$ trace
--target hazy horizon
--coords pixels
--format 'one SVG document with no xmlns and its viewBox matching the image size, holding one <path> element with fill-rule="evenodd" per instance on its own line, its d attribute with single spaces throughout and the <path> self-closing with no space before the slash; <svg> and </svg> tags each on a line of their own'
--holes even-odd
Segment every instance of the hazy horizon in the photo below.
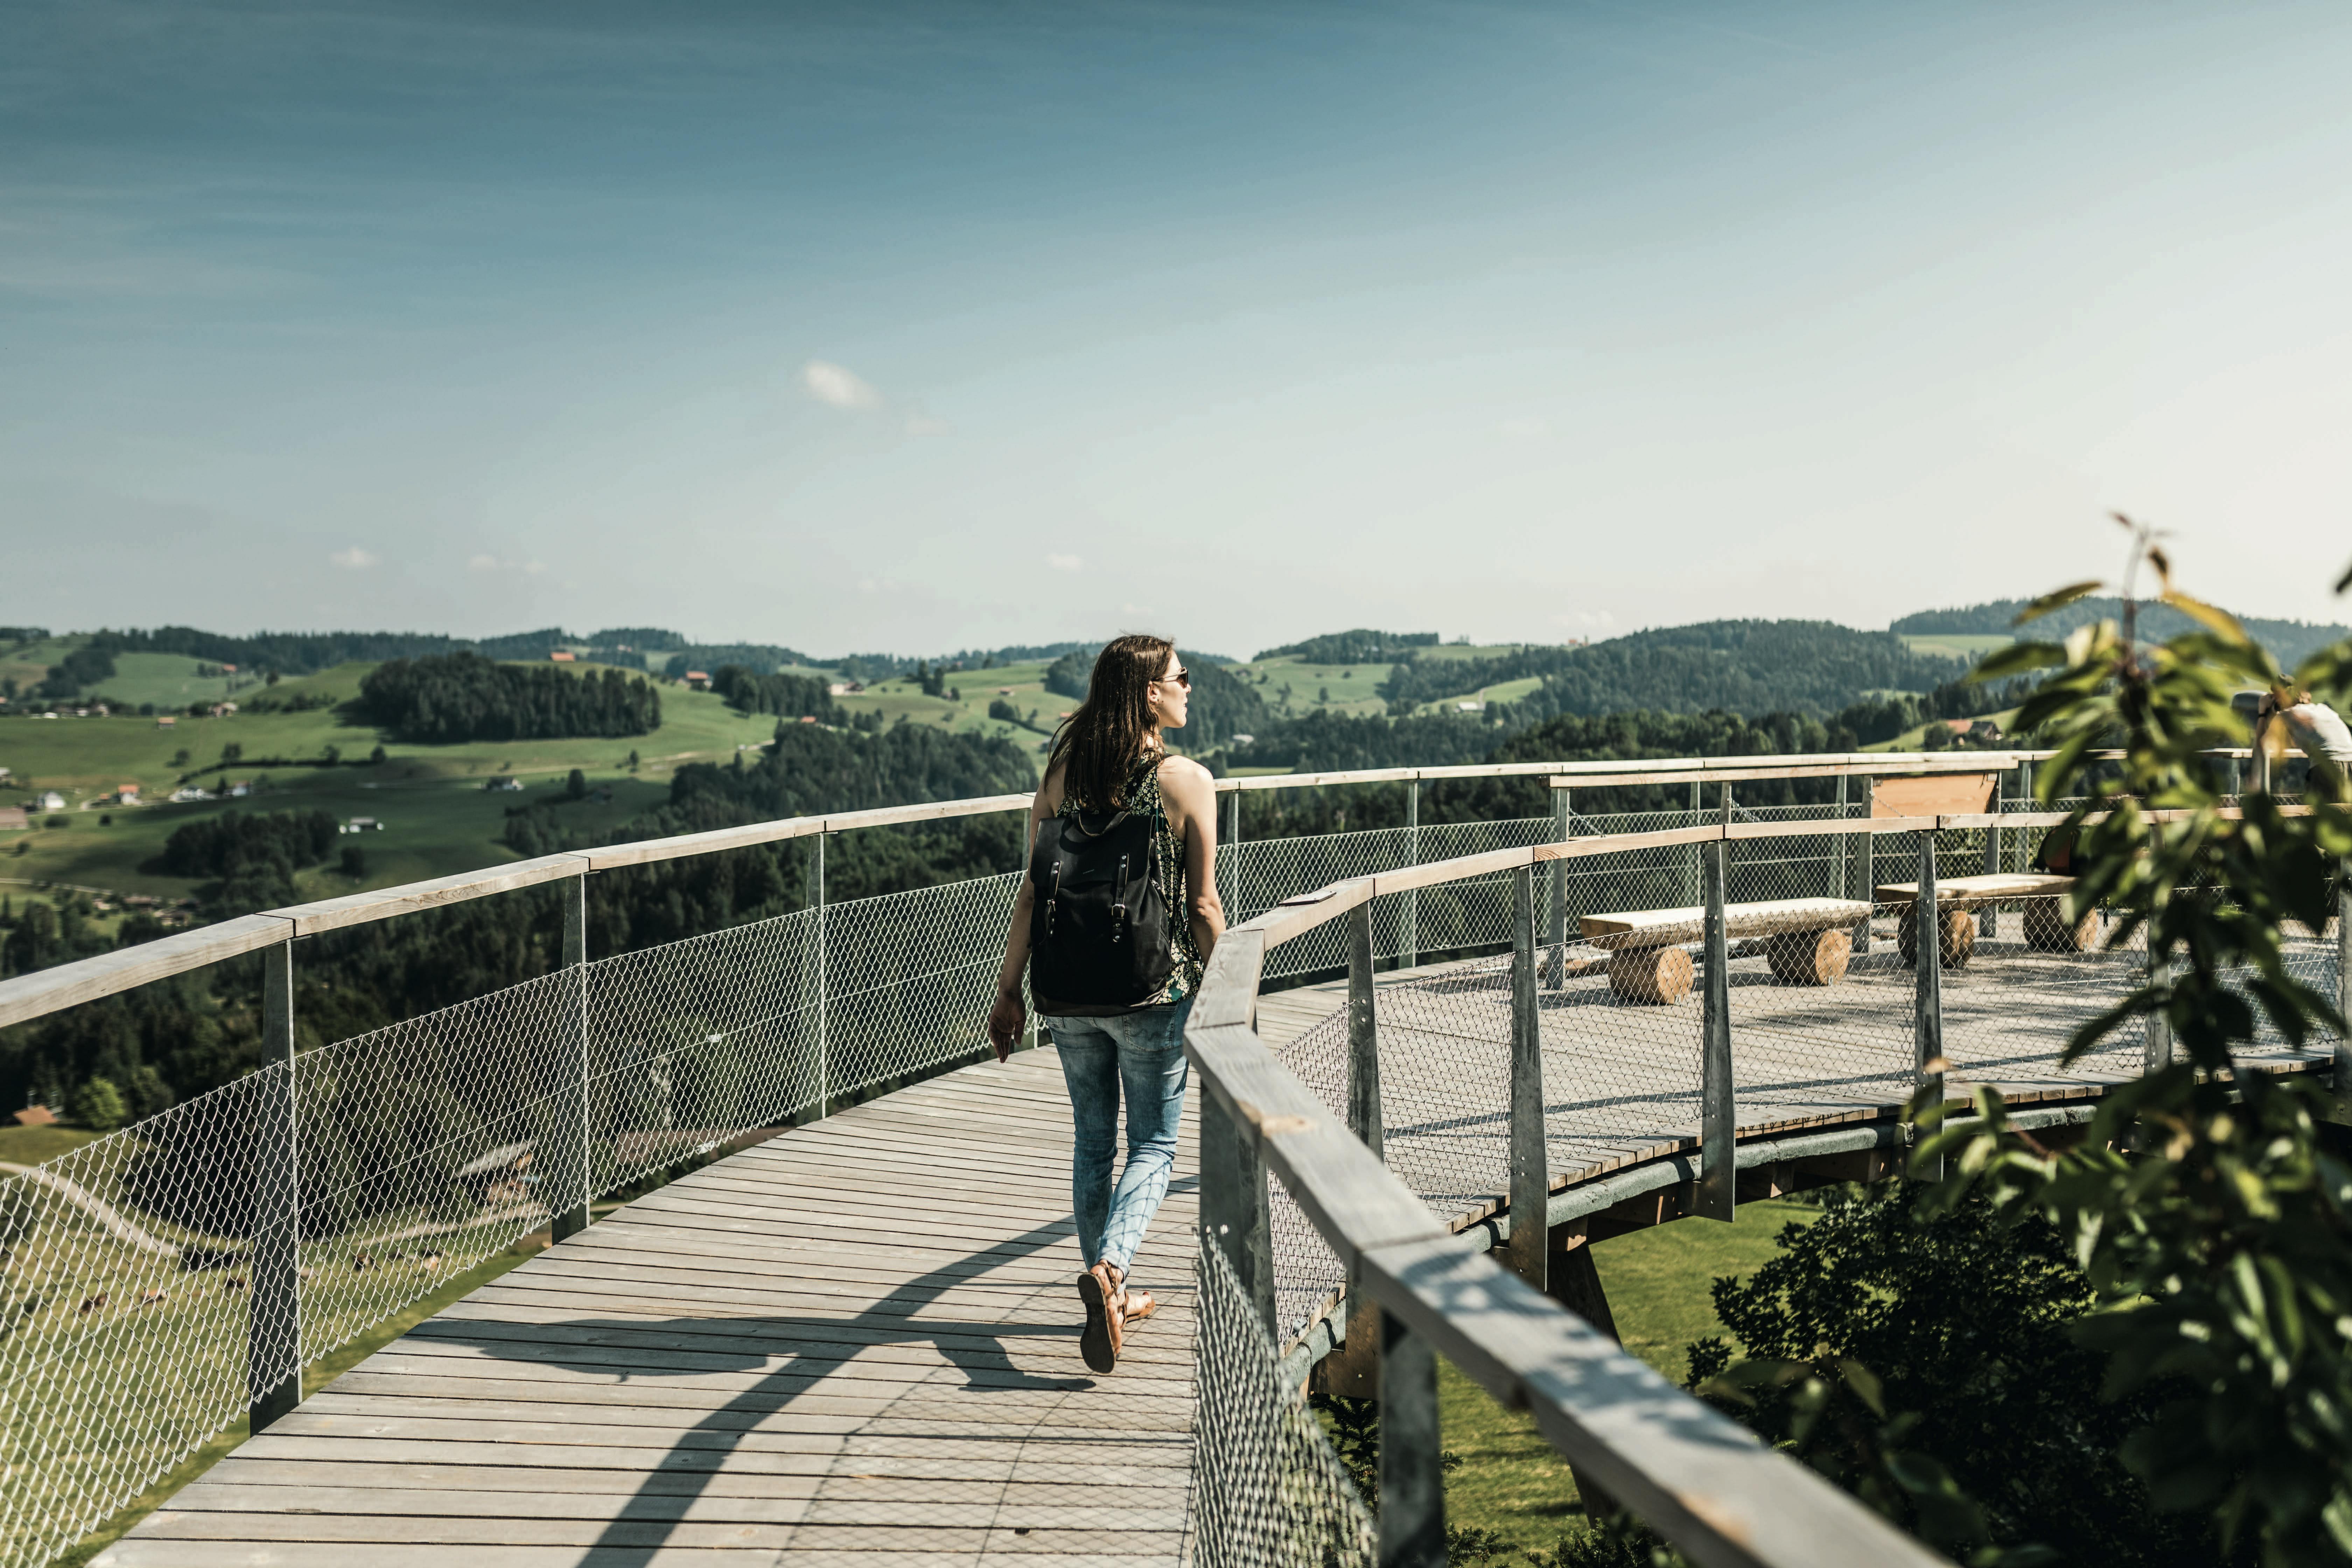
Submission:
<svg viewBox="0 0 2352 1568">
<path fill-rule="evenodd" d="M 2352 300 L 2345 296 L 2352 15 L 2338 8 L 1700 6 L 850 7 L 174 5 L 22 5 L 1 19 L 0 526 L 9 543 L 0 622 L 497 633 L 634 624 L 821 651 L 989 647 L 1152 627 L 1232 656 L 1358 625 L 1538 643 L 1734 616 L 1885 622 L 2115 573 L 2124 553 L 2111 507 L 2168 526 L 2185 585 L 2252 616 L 2343 620 Z"/>
</svg>

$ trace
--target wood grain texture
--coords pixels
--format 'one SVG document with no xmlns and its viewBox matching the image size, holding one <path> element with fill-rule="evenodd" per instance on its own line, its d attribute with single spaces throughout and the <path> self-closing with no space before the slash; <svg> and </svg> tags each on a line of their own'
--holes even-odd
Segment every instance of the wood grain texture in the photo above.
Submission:
<svg viewBox="0 0 2352 1568">
<path fill-rule="evenodd" d="M 292 940 L 294 922 L 281 914 L 256 914 L 170 935 L 148 942 L 0 982 L 0 1027 L 15 1024 Z"/>
<path fill-rule="evenodd" d="M 1193 1129 L 1188 1117 L 1173 1185 L 1137 1257 L 1135 1279 L 1165 1304 L 1131 1332 L 1118 1373 L 1097 1377 L 1079 1358 L 1078 1251 L 1069 1214 L 1069 1116 L 1056 1057 L 1050 1047 L 953 1073 L 771 1140 L 662 1188 L 538 1256 L 422 1324 L 239 1448 L 100 1557 L 111 1568 L 233 1563 L 412 1568 L 449 1563 L 649 1564 L 987 1563 L 1048 1552 L 1059 1563 L 1178 1563 L 1191 1469 Z"/>
</svg>

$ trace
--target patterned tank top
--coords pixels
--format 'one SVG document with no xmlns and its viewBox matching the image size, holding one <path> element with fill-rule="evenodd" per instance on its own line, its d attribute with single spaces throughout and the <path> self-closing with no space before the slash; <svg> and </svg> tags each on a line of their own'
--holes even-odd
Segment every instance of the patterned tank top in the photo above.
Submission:
<svg viewBox="0 0 2352 1568">
<path fill-rule="evenodd" d="M 1168 753 L 1155 751 L 1140 757 L 1121 788 L 1118 804 L 1132 813 L 1150 815 L 1156 826 L 1152 838 L 1156 879 L 1168 905 L 1172 963 L 1169 981 L 1163 990 L 1137 1006 L 1171 1005 L 1194 994 L 1205 967 L 1192 929 L 1183 839 L 1169 819 L 1157 770 Z M 1070 816 L 1081 809 L 1081 803 L 1066 791 L 1056 816 Z"/>
</svg>

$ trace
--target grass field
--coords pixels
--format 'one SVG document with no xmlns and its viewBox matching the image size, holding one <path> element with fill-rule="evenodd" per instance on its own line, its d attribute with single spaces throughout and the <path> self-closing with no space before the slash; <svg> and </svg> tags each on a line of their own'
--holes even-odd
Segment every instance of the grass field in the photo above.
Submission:
<svg viewBox="0 0 2352 1568">
<path fill-rule="evenodd" d="M 1255 685 L 1270 710 L 1287 717 L 1300 717 L 1318 710 L 1350 715 L 1385 715 L 1388 707 L 1374 689 L 1387 679 L 1392 661 L 1382 660 L 1360 665 L 1314 664 L 1288 658 L 1258 660 L 1229 667 L 1229 672 Z M 1512 651 L 1517 645 L 1484 646 L 1451 645 L 1420 651 L 1423 658 L 1458 658 L 1490 657 Z M 1541 684 L 1538 681 L 1507 683 L 1489 689 L 1497 700 L 1509 700 Z M 1447 704 L 1433 702 L 1423 710 L 1434 710 Z M 1451 700 L 1476 700 L 1482 698 L 1459 698 Z"/>
<path fill-rule="evenodd" d="M 1902 634 L 1902 639 L 1914 652 L 1940 653 L 1956 659 L 1969 659 L 2007 647 L 2015 639 L 2008 634 Z"/>
<path fill-rule="evenodd" d="M 1808 1224 L 1820 1211 L 1809 1205 L 1786 1200 L 1741 1205 L 1734 1226 L 1691 1218 L 1596 1244 L 1593 1256 L 1625 1347 L 1679 1385 L 1686 1373 L 1685 1352 L 1692 1342 L 1726 1331 L 1713 1311 L 1708 1285 L 1717 1277 L 1743 1277 L 1775 1254 L 1775 1238 L 1788 1223 Z M 1538 1432 L 1528 1413 L 1505 1409 L 1451 1365 L 1440 1365 L 1441 1441 L 1465 1461 L 1446 1479 L 1449 1522 L 1496 1531 L 1515 1547 L 1547 1553 L 1560 1535 L 1581 1525 L 1584 1514 L 1567 1465 Z"/>
<path fill-rule="evenodd" d="M 518 858 L 497 840 L 509 808 L 535 802 L 558 802 L 565 824 L 603 832 L 667 798 L 669 775 L 688 761 L 722 762 L 772 737 L 774 719 L 735 713 L 714 695 L 665 688 L 662 725 L 647 737 L 416 746 L 387 741 L 371 728 L 346 722 L 333 708 L 196 719 L 182 713 L 169 731 L 138 716 L 0 718 L 0 763 L 13 770 L 9 803 L 51 789 L 68 797 L 65 812 L 35 814 L 36 828 L 0 836 L 0 892 L 22 898 L 31 883 L 56 882 L 170 897 L 191 892 L 193 883 L 143 869 L 180 824 L 226 810 L 321 809 L 341 819 L 371 816 L 385 826 L 348 840 L 366 856 L 366 876 L 348 879 L 331 865 L 299 873 L 297 887 L 311 899 L 468 870 Z M 340 702 L 354 695 L 369 666 L 352 664 L 266 689 L 278 701 L 309 693 Z M 186 773 L 217 794 L 236 781 L 262 786 L 249 797 L 173 805 L 166 797 Z M 563 802 L 562 784 L 576 767 L 612 799 Z M 137 784 L 148 804 L 133 807 L 100 805 L 124 784 Z M 523 793 L 487 792 L 482 785 L 504 773 L 524 782 Z M 121 669 L 173 656 L 125 655 L 116 660 Z M 224 749 L 234 745 L 246 760 L 223 768 Z M 366 761 L 380 743 L 388 754 L 381 765 Z M 238 693 L 248 703 L 263 688 Z"/>
</svg>

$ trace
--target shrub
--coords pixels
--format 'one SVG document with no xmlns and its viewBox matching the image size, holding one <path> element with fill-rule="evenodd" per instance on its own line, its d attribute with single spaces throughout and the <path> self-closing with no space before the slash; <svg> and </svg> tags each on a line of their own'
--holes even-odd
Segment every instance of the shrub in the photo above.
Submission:
<svg viewBox="0 0 2352 1568">
<path fill-rule="evenodd" d="M 122 1125 L 129 1116 L 121 1091 L 105 1077 L 87 1079 L 68 1099 L 68 1113 L 70 1120 L 95 1132 L 110 1132 Z"/>
</svg>

